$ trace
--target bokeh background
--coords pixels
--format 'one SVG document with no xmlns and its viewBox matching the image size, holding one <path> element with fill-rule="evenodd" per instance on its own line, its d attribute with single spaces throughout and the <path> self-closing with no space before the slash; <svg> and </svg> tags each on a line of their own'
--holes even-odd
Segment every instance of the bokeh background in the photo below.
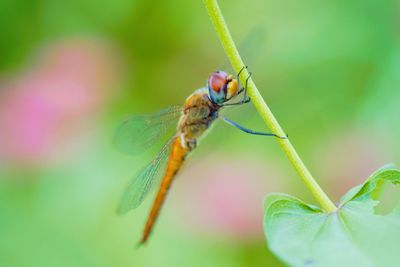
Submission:
<svg viewBox="0 0 400 267">
<path fill-rule="evenodd" d="M 148 246 L 135 250 L 152 201 L 152 196 L 138 209 L 124 216 L 117 216 L 115 210 L 124 187 L 138 170 L 150 160 L 161 144 L 140 157 L 129 157 L 118 152 L 112 144 L 113 133 L 119 122 L 129 113 L 153 112 L 169 105 L 182 103 L 192 91 L 204 85 L 207 77 L 214 70 L 226 65 L 226 59 L 201 1 L 154 1 L 132 0 L 98 1 L 89 0 L 49 1 L 1 0 L 0 8 L 0 267 L 39 266 L 282 266 L 267 248 L 262 228 L 263 200 L 266 193 L 278 191 L 292 194 L 310 203 L 314 202 L 274 139 L 247 135 L 218 121 L 190 158 L 173 187 Z M 400 50 L 399 41 L 400 1 L 356 1 L 275 0 L 221 1 L 220 5 L 233 34 L 261 92 L 307 165 L 325 190 L 335 201 L 351 187 L 366 179 L 371 172 L 387 163 L 400 162 Z M 251 104 L 224 111 L 226 116 L 253 129 L 267 131 Z"/>
</svg>

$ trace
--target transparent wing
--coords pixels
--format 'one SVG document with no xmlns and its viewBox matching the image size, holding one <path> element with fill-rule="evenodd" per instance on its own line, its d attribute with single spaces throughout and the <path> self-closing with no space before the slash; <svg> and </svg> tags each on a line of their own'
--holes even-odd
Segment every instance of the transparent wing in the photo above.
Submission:
<svg viewBox="0 0 400 267">
<path fill-rule="evenodd" d="M 141 153 L 151 147 L 161 136 L 165 134 L 170 127 L 176 124 L 182 110 L 182 106 L 171 106 L 153 114 L 133 115 L 121 123 L 116 132 L 114 139 L 115 144 L 120 151 L 127 154 L 136 155 Z"/>
<path fill-rule="evenodd" d="M 155 185 L 159 184 L 163 176 L 170 150 L 171 150 L 171 145 L 174 138 L 171 138 L 163 147 L 157 156 L 143 169 L 136 175 L 126 189 L 123 195 L 118 208 L 118 213 L 121 214 L 128 212 L 129 210 L 137 208 L 143 201 L 149 192 L 154 189 Z"/>
</svg>

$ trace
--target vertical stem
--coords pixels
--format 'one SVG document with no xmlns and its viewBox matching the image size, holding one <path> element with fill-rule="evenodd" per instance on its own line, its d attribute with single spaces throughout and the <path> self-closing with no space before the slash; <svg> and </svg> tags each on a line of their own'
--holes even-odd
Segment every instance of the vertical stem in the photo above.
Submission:
<svg viewBox="0 0 400 267">
<path fill-rule="evenodd" d="M 321 206 L 325 212 L 334 212 L 337 208 L 315 180 L 300 158 L 289 139 L 277 139 L 281 147 L 299 175 L 304 183 Z M 235 71 L 238 72 L 245 66 L 238 51 L 216 0 L 203 0 L 215 29 L 227 55 Z M 251 77 L 248 81 L 248 94 L 251 98 L 253 104 L 265 123 L 271 130 L 274 133 L 280 136 L 284 136 L 286 135 L 261 95 Z M 245 79 L 250 76 L 246 68 L 244 69 L 239 77 L 242 83 L 245 84 Z"/>
</svg>

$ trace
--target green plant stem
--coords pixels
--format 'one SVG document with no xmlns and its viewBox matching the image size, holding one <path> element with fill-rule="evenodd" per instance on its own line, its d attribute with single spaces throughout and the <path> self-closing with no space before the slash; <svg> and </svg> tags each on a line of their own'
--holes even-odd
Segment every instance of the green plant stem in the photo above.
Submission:
<svg viewBox="0 0 400 267">
<path fill-rule="evenodd" d="M 315 180 L 300 158 L 289 139 L 277 139 L 281 147 L 307 187 L 325 212 L 335 212 L 337 209 L 333 203 Z M 205 6 L 208 12 L 219 38 L 230 61 L 234 69 L 237 73 L 245 66 L 238 51 L 216 0 L 203 0 Z M 248 81 L 247 91 L 256 109 L 264 121 L 266 125 L 270 128 L 272 132 L 280 136 L 284 136 L 286 135 L 259 92 L 251 77 Z M 242 84 L 245 84 L 245 80 L 249 75 L 248 70 L 244 69 L 239 77 Z"/>
</svg>

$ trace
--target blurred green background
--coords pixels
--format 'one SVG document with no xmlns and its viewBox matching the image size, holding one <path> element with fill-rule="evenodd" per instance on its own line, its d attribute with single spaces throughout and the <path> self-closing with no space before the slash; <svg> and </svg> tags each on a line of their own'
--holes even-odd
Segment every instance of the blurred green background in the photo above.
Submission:
<svg viewBox="0 0 400 267">
<path fill-rule="evenodd" d="M 83 0 L 57 1 L 26 1 L 2 0 L 0 7 L 0 266 L 283 266 L 267 249 L 262 229 L 263 199 L 268 192 L 285 192 L 315 204 L 274 139 L 247 135 L 218 121 L 188 161 L 173 187 L 148 245 L 138 250 L 134 249 L 152 202 L 152 196 L 138 209 L 125 216 L 117 216 L 115 212 L 122 191 L 134 174 L 150 160 L 161 144 L 142 156 L 134 158 L 120 154 L 112 144 L 113 132 L 120 121 L 129 113 L 152 112 L 172 104 L 181 104 L 190 93 L 204 85 L 208 74 L 226 64 L 226 59 L 201 1 L 142 1 L 126 0 L 104 1 Z M 378 1 L 255 0 L 251 1 L 220 1 L 222 11 L 263 95 L 305 162 L 334 202 L 351 187 L 363 181 L 374 170 L 387 163 L 399 163 L 400 91 L 399 1 Z M 267 131 L 251 104 L 224 111 L 225 115 L 250 128 Z"/>
</svg>

